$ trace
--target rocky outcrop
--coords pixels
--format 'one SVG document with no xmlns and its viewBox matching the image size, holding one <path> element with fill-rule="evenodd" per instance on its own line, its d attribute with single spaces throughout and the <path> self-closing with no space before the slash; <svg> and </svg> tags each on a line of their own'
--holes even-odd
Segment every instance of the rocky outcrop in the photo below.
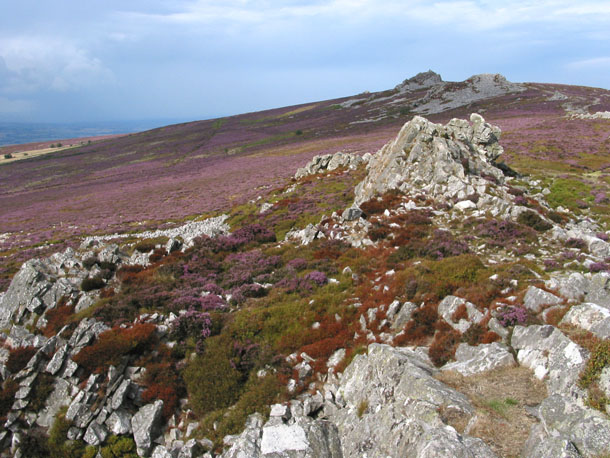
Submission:
<svg viewBox="0 0 610 458">
<path fill-rule="evenodd" d="M 568 398 L 558 395 L 553 395 L 543 401 L 537 410 L 537 413 L 541 423 L 533 428 L 526 443 L 523 456 L 532 458 L 541 456 L 563 456 L 567 457 L 592 456 L 602 456 L 610 450 L 610 420 L 600 412 L 580 406 Z M 551 455 L 552 452 L 559 453 L 555 455 Z"/>
<path fill-rule="evenodd" d="M 316 420 L 308 415 L 312 412 L 307 410 L 304 403 L 297 401 L 292 401 L 289 406 L 279 405 L 272 406 L 270 418 L 265 424 L 260 415 L 256 414 L 249 417 L 245 431 L 238 436 L 229 437 L 224 440 L 231 446 L 221 457 L 226 458 L 343 458 L 337 427 L 329 421 L 321 420 Z"/>
<path fill-rule="evenodd" d="M 520 84 L 507 81 L 503 75 L 497 74 L 481 74 L 475 75 L 460 83 L 441 83 L 433 85 L 427 93 L 414 109 L 417 113 L 426 114 L 431 114 L 438 113 L 470 104 L 477 101 L 500 96 L 510 93 L 525 91 L 525 87 Z"/>
<path fill-rule="evenodd" d="M 431 70 L 427 70 L 429 71 L 419 73 L 413 77 L 405 80 L 400 84 L 395 87 L 395 91 L 396 90 L 402 93 L 405 92 L 417 91 L 418 90 L 425 89 L 444 83 L 440 75 Z"/>
<path fill-rule="evenodd" d="M 510 344 L 517 353 L 517 359 L 520 364 L 534 371 L 534 375 L 541 380 L 545 380 L 550 394 L 559 394 L 582 402 L 587 397 L 577 383 L 581 372 L 584 368 L 590 353 L 572 341 L 558 329 L 549 325 L 533 325 L 531 326 L 515 326 Z"/>
<path fill-rule="evenodd" d="M 367 160 L 369 156 L 363 157 L 355 154 L 340 152 L 332 154 L 320 155 L 314 156 L 314 158 L 303 167 L 298 169 L 294 177 L 295 179 L 299 179 L 309 175 L 312 175 L 341 168 L 356 169 L 361 164 Z"/>
<path fill-rule="evenodd" d="M 610 310 L 593 303 L 583 303 L 572 307 L 564 317 L 560 324 L 566 324 L 581 328 L 592 333 L 601 339 L 606 339 L 610 338 Z"/>
<path fill-rule="evenodd" d="M 206 219 L 202 221 L 193 221 L 177 227 L 163 230 L 148 231 L 132 234 L 114 234 L 103 236 L 96 236 L 86 237 L 81 245 L 81 248 L 91 247 L 94 243 L 124 238 L 131 238 L 136 237 L 142 239 L 153 239 L 161 237 L 166 237 L 170 239 L 177 239 L 181 240 L 182 248 L 185 249 L 191 247 L 195 238 L 205 235 L 211 237 L 215 237 L 219 235 L 226 234 L 230 228 L 225 222 L 229 215 L 223 215 Z"/>
<path fill-rule="evenodd" d="M 328 417 L 338 426 L 344 457 L 368 457 L 401 456 L 434 457 L 491 457 L 496 455 L 480 440 L 460 434 L 452 427 L 444 423 L 439 413 L 441 407 L 449 409 L 467 420 L 475 415 L 475 410 L 466 397 L 435 379 L 433 366 L 412 348 L 394 348 L 387 345 L 370 344 L 367 355 L 358 355 L 342 376 L 335 394 L 337 407 L 328 409 Z"/>
<path fill-rule="evenodd" d="M 66 296 L 70 297 L 76 289 L 75 285 L 65 279 L 58 281 L 57 274 L 60 267 L 54 263 L 52 258 L 46 260 L 32 259 L 24 263 L 13 279 L 8 289 L 0 300 L 0 328 L 6 328 L 11 321 L 20 322 L 27 314 L 40 314 L 47 308 L 55 307 L 59 298 Z"/>
<path fill-rule="evenodd" d="M 465 200 L 469 195 L 485 193 L 490 182 L 481 176 L 491 177 L 500 184 L 505 180 L 501 170 L 493 165 L 493 161 L 504 151 L 498 143 L 500 129 L 489 124 L 479 115 L 473 114 L 471 118 L 472 125 L 465 120 L 453 119 L 446 125 L 435 124 L 421 117 L 417 116 L 403 126 L 396 138 L 387 144 L 371 158 L 367 167 L 368 175 L 355 189 L 355 203 L 359 204 L 384 193 L 391 189 L 397 189 L 404 192 L 420 192 L 432 197 L 442 197 L 449 199 Z"/>
</svg>

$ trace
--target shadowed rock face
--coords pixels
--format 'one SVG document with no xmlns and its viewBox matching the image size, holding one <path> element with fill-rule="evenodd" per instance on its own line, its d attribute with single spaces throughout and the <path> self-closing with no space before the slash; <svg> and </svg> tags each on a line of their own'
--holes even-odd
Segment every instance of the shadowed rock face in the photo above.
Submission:
<svg viewBox="0 0 610 458">
<path fill-rule="evenodd" d="M 494 166 L 493 161 L 504 151 L 498 142 L 501 133 L 500 129 L 488 123 L 478 114 L 472 114 L 470 124 L 465 120 L 453 119 L 446 125 L 436 124 L 417 116 L 405 124 L 395 139 L 388 143 L 370 159 L 368 166 L 368 175 L 357 187 L 355 192 L 357 205 L 391 189 L 398 189 L 404 192 L 415 191 L 424 192 L 432 197 L 461 198 L 485 188 L 487 181 L 481 176 L 489 176 L 502 183 L 504 178 L 500 169 Z"/>
</svg>

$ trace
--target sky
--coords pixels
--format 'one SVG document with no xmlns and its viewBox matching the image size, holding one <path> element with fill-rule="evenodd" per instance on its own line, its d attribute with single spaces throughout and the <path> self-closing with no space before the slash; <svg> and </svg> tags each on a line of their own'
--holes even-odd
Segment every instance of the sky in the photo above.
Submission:
<svg viewBox="0 0 610 458">
<path fill-rule="evenodd" d="M 433 69 L 447 81 L 461 81 L 477 73 L 500 73 L 515 82 L 549 82 L 610 88 L 610 0 L 402 0 L 175 0 L 171 1 L 149 0 L 0 0 L 0 122 L 90 122 L 163 118 L 187 120 L 205 119 L 351 95 L 366 91 L 386 90 L 421 71 Z"/>
</svg>

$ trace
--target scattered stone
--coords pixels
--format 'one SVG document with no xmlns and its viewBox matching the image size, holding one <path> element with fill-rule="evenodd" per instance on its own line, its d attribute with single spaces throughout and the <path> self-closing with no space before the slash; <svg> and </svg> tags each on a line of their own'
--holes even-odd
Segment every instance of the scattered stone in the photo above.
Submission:
<svg viewBox="0 0 610 458">
<path fill-rule="evenodd" d="M 524 306 L 528 309 L 535 313 L 539 313 L 542 309 L 543 306 L 554 305 L 560 304 L 563 300 L 561 298 L 541 289 L 534 286 L 530 286 L 527 291 L 524 298 Z"/>
<path fill-rule="evenodd" d="M 473 375 L 479 373 L 503 367 L 508 367 L 516 365 L 515 360 L 507 345 L 494 342 L 490 344 L 483 344 L 476 346 L 471 346 L 465 343 L 461 343 L 458 347 L 455 354 L 455 362 L 449 363 L 442 367 L 442 371 L 456 371 L 465 376 Z"/>
<path fill-rule="evenodd" d="M 113 411 L 108 418 L 105 423 L 108 428 L 112 434 L 119 435 L 130 434 L 132 431 L 131 421 L 132 417 L 128 412 L 122 409 Z"/>
<path fill-rule="evenodd" d="M 84 435 L 83 439 L 87 444 L 97 446 L 95 445 L 99 445 L 105 441 L 108 433 L 104 425 L 100 424 L 95 421 L 92 421 L 86 431 Z"/>
<path fill-rule="evenodd" d="M 443 319 L 455 329 L 462 333 L 466 332 L 472 323 L 478 323 L 482 321 L 484 316 L 476 307 L 475 305 L 465 300 L 465 299 L 454 296 L 446 296 L 438 306 L 438 313 Z M 452 318 L 460 306 L 462 306 L 466 308 L 467 319 L 460 318 L 456 324 Z"/>
</svg>

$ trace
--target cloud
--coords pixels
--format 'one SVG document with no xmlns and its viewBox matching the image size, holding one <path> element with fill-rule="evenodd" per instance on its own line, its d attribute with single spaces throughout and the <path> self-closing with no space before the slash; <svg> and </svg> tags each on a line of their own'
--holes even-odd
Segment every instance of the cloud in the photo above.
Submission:
<svg viewBox="0 0 610 458">
<path fill-rule="evenodd" d="M 417 21 L 417 25 L 433 24 L 451 24 L 455 27 L 479 30 L 488 30 L 531 23 L 566 23 L 578 18 L 586 17 L 600 24 L 607 24 L 607 20 L 610 16 L 610 5 L 605 1 L 586 0 L 574 6 L 574 1 L 562 0 L 510 0 L 499 2 L 487 0 L 439 0 L 435 1 L 417 0 L 333 0 L 308 2 L 298 1 L 287 2 L 258 0 L 194 0 L 182 3 L 175 11 L 154 13 L 140 12 L 128 12 L 130 17 L 171 24 L 207 24 L 230 23 L 248 25 L 263 23 L 291 22 L 314 18 L 319 20 L 332 19 L 339 21 L 361 21 L 372 22 L 379 18 L 396 20 Z"/>
<path fill-rule="evenodd" d="M 113 78 L 112 72 L 104 66 L 100 59 L 91 56 L 87 51 L 76 46 L 70 42 L 51 37 L 29 37 L 17 36 L 0 40 L 0 58 L 4 63 L 4 76 L 0 81 L 0 91 L 7 93 L 30 93 L 42 90 L 61 91 L 78 90 L 100 84 L 112 82 Z"/>
<path fill-rule="evenodd" d="M 606 57 L 599 57 L 581 60 L 570 62 L 567 66 L 571 68 L 577 69 L 592 68 L 610 68 L 610 57 L 604 56 Z"/>
</svg>

